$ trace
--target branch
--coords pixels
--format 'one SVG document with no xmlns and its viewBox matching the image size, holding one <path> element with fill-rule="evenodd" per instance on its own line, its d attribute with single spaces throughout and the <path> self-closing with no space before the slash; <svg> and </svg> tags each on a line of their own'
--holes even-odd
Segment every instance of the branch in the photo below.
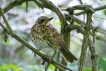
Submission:
<svg viewBox="0 0 106 71">
<path fill-rule="evenodd" d="M 85 32 L 80 28 L 84 28 L 86 24 L 84 24 L 86 23 L 77 17 L 78 16 L 73 15 L 65 14 L 66 19 L 69 20 L 72 18 L 73 20 L 74 18 L 74 22 L 75 21 L 80 25 L 76 26 L 78 25 L 73 25 L 73 27 L 69 25 L 65 28 L 68 29 L 70 31 L 74 29 L 76 29 L 78 32 L 83 33 Z M 101 40 L 105 42 L 106 42 L 106 40 L 103 36 L 97 35 L 96 34 L 96 39 Z M 104 29 L 102 29 L 98 28 L 98 31 L 102 33 L 106 34 Z M 91 35 L 94 35 L 92 34 L 94 33 L 90 32 Z M 82 31 L 81 32 L 81 30 L 82 30 Z M 104 32 L 101 32 L 102 31 Z"/>
<path fill-rule="evenodd" d="M 89 37 L 89 49 L 91 53 L 92 65 L 92 71 L 98 71 L 98 56 L 95 49 L 94 45 Z"/>
<path fill-rule="evenodd" d="M 99 7 L 95 8 L 94 7 L 94 11 L 98 11 L 101 10 L 106 9 L 106 5 L 102 6 Z M 82 12 L 77 13 L 74 15 L 80 15 L 86 13 L 84 11 Z"/>
<path fill-rule="evenodd" d="M 87 35 L 88 32 L 94 36 L 92 32 L 90 32 L 90 29 L 91 27 L 86 26 L 88 25 L 84 23 L 86 22 L 81 21 L 78 17 L 77 19 L 77 16 L 73 15 L 71 15 L 72 10 L 77 9 L 75 8 L 80 9 L 81 9 L 82 11 L 83 7 L 79 7 L 75 6 L 74 7 L 69 9 L 70 8 L 67 9 L 70 15 L 66 15 L 68 14 L 64 15 L 66 16 L 66 19 L 74 19 L 77 23 L 81 24 L 77 26 L 78 25 L 74 25 L 72 24 L 71 26 L 67 26 L 67 29 L 71 30 L 70 31 L 74 29 L 76 29 L 81 33 L 87 37 L 84 37 L 83 42 L 81 56 L 79 62 L 79 71 L 82 71 L 85 58 L 86 54 L 86 52 L 88 44 L 89 44 L 89 49 L 91 53 L 92 65 L 92 71 L 98 71 L 98 62 L 97 64 L 98 57 L 96 53 L 94 45 L 90 39 L 89 36 L 89 35 L 88 33 Z M 87 15 L 88 15 L 87 19 L 87 23 L 90 25 L 92 22 L 92 18 L 91 20 L 92 16 L 92 12 L 93 12 L 95 11 L 92 11 L 92 7 L 90 10 L 91 10 L 91 15 L 90 15 L 89 11 Z M 86 34 L 86 32 L 86 31 L 88 27 L 89 28 L 89 30 L 87 32 Z M 84 27 L 87 27 L 87 28 L 85 28 L 85 31 L 84 28 Z"/>
<path fill-rule="evenodd" d="M 14 1 L 7 5 L 3 10 L 4 14 L 5 13 L 16 6 L 20 5 L 24 2 L 29 1 L 34 1 L 32 0 L 14 0 Z M 0 16 L 1 16 L 1 15 L 0 14 Z"/>
<path fill-rule="evenodd" d="M 0 8 L 0 14 L 4 20 L 4 21 L 10 32 L 12 37 L 14 36 L 12 30 L 7 21 L 5 17 L 1 7 Z"/>
<path fill-rule="evenodd" d="M 88 44 L 88 40 L 91 26 L 92 22 L 92 20 L 93 8 L 89 6 L 87 8 L 86 6 L 87 19 L 87 20 L 84 33 L 82 46 L 81 53 L 78 65 L 79 67 L 78 66 L 78 71 L 82 71 L 83 69 L 84 62 L 86 57 L 86 55 Z"/>
</svg>

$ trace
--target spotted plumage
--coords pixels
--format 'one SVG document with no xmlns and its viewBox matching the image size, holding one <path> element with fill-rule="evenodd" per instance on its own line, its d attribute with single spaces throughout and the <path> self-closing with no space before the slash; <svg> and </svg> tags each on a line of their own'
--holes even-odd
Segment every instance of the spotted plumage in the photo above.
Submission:
<svg viewBox="0 0 106 71">
<path fill-rule="evenodd" d="M 64 41 L 61 37 L 57 30 L 50 24 L 50 20 L 52 20 L 52 18 L 44 17 L 46 16 L 43 16 L 39 17 L 34 25 L 31 30 L 30 35 L 31 33 L 31 38 L 37 48 L 41 50 L 43 52 L 44 52 L 45 55 L 51 56 L 58 50 L 62 53 L 65 59 L 70 62 L 73 62 L 73 60 L 77 60 L 77 58 L 68 50 L 66 45 Z"/>
</svg>

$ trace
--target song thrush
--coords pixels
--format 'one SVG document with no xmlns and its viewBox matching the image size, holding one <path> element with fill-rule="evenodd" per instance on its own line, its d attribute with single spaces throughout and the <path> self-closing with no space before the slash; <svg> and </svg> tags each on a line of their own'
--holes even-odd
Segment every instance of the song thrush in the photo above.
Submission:
<svg viewBox="0 0 106 71">
<path fill-rule="evenodd" d="M 60 51 L 65 59 L 66 60 L 72 63 L 74 60 L 78 60 L 77 59 L 67 48 L 67 46 L 61 36 L 58 32 L 50 23 L 50 21 L 54 18 L 50 18 L 43 16 L 42 16 L 38 18 L 36 22 L 32 28 L 30 33 L 31 35 L 31 39 L 34 43 L 37 48 L 43 52 L 44 52 L 45 55 L 52 56 L 58 49 Z"/>
</svg>

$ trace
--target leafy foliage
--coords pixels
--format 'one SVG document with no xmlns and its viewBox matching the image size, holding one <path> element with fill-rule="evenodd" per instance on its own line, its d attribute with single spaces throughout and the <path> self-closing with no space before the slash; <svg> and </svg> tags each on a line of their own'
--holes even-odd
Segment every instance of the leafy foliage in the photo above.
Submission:
<svg viewBox="0 0 106 71">
<path fill-rule="evenodd" d="M 103 71 L 106 71 L 106 60 L 104 60 L 101 56 L 98 61 L 98 63 L 100 67 Z"/>
</svg>

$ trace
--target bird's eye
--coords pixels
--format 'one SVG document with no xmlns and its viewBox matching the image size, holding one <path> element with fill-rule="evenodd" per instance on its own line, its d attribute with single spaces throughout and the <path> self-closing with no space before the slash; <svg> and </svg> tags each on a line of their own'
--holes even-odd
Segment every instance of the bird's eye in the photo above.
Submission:
<svg viewBox="0 0 106 71">
<path fill-rule="evenodd" d="M 43 18 L 39 20 L 38 23 L 40 24 L 44 22 L 46 20 Z"/>
</svg>

